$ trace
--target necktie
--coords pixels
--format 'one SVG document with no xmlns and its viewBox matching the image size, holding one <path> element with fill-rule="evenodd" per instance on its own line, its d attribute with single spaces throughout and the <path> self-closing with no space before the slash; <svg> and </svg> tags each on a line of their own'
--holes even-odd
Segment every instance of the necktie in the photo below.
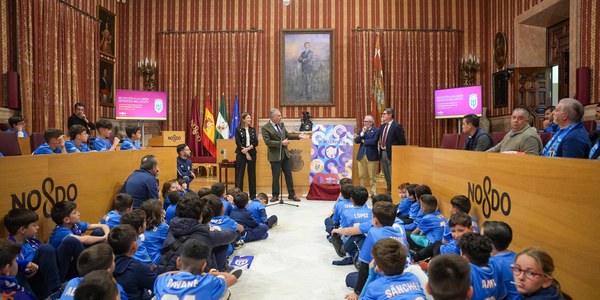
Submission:
<svg viewBox="0 0 600 300">
<path fill-rule="evenodd" d="M 278 124 L 275 124 L 275 127 L 277 132 L 280 137 L 281 135 L 281 130 Z"/>
<path fill-rule="evenodd" d="M 385 149 L 386 147 L 386 142 L 387 136 L 389 125 L 390 124 L 386 124 L 383 134 L 382 138 L 382 142 L 381 145 L 382 149 Z"/>
</svg>

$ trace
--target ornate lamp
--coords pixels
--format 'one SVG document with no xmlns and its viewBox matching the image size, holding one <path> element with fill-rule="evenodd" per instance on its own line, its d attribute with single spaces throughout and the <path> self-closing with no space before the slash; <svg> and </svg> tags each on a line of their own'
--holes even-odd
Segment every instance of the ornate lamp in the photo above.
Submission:
<svg viewBox="0 0 600 300">
<path fill-rule="evenodd" d="M 463 72 L 463 86 L 470 86 L 474 85 L 475 73 L 478 69 L 479 71 L 480 63 L 479 59 L 471 54 L 469 54 L 462 58 L 460 64 L 460 68 Z"/>
<path fill-rule="evenodd" d="M 155 75 L 157 70 L 157 66 L 156 61 L 152 60 L 154 59 L 148 59 L 146 56 L 145 60 L 140 60 L 138 63 L 138 71 L 144 76 L 144 80 L 145 84 L 147 90 L 150 91 L 154 90 L 155 84 Z"/>
</svg>

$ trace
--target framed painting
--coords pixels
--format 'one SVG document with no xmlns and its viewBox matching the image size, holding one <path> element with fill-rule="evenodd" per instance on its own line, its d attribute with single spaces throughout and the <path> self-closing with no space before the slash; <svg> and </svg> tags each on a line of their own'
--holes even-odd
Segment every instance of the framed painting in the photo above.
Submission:
<svg viewBox="0 0 600 300">
<path fill-rule="evenodd" d="M 329 29 L 320 30 L 282 30 L 281 39 L 280 93 L 281 101 L 281 106 L 334 106 L 333 91 L 333 30 Z"/>
<path fill-rule="evenodd" d="M 101 56 L 108 56 L 114 58 L 116 53 L 115 48 L 116 50 L 116 35 L 115 37 L 116 29 L 116 18 L 115 14 L 106 9 L 101 6 L 98 6 L 98 17 L 100 24 L 99 37 L 100 35 L 99 44 L 99 48 Z"/>
<path fill-rule="evenodd" d="M 114 63 L 108 60 L 100 58 L 99 95 L 99 101 L 100 105 L 114 107 L 114 82 L 115 76 L 114 67 Z"/>
</svg>

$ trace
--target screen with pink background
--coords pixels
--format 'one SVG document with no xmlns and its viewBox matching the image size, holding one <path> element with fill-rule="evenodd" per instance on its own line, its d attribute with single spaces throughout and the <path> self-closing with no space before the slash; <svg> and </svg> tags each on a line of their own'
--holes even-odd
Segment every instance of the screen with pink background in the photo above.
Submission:
<svg viewBox="0 0 600 300">
<path fill-rule="evenodd" d="M 448 118 L 461 118 L 465 115 L 470 114 L 482 115 L 482 91 L 481 86 L 470 86 L 472 87 L 450 88 L 452 89 L 435 90 L 434 94 L 435 102 L 435 119 Z"/>
<path fill-rule="evenodd" d="M 116 115 L 116 119 L 158 120 L 167 120 L 167 97 L 166 92 L 143 91 L 127 90 L 116 90 L 115 97 Z"/>
</svg>

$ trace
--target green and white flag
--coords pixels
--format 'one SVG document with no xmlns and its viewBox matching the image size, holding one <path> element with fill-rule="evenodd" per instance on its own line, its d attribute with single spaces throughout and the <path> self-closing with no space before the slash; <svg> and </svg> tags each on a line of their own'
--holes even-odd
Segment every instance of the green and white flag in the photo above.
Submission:
<svg viewBox="0 0 600 300">
<path fill-rule="evenodd" d="M 219 113 L 217 118 L 216 125 L 215 139 L 229 139 L 229 127 L 228 123 L 227 110 L 225 104 L 225 98 L 223 93 L 222 95 L 219 107 Z"/>
</svg>

